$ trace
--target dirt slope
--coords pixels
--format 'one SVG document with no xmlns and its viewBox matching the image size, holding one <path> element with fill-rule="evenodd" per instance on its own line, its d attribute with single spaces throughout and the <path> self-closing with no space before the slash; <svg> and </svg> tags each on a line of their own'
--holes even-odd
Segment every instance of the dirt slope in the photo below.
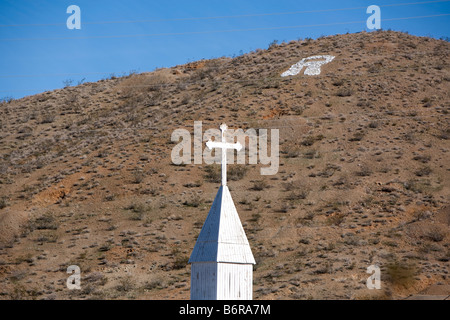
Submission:
<svg viewBox="0 0 450 320">
<path fill-rule="evenodd" d="M 190 269 L 187 261 L 219 185 L 219 165 L 172 165 L 170 154 L 175 145 L 170 138 L 174 129 L 183 128 L 193 133 L 194 121 L 202 121 L 203 129 L 216 128 L 224 121 L 231 128 L 280 129 L 280 168 L 275 176 L 260 176 L 261 165 L 232 165 L 229 169 L 229 186 L 257 262 L 254 271 L 254 299 L 400 299 L 432 288 L 448 288 L 450 251 L 449 170 L 450 44 L 444 41 L 389 31 L 380 31 L 292 41 L 232 58 L 205 60 L 152 72 L 102 80 L 2 103 L 0 107 L 0 299 L 189 299 Z M 323 66 L 318 76 L 299 75 L 282 78 L 281 74 L 302 58 L 324 54 L 336 56 L 333 61 Z M 368 290 L 366 268 L 374 264 L 381 266 L 382 290 Z M 81 290 L 67 290 L 68 265 L 79 265 L 82 277 Z"/>
</svg>

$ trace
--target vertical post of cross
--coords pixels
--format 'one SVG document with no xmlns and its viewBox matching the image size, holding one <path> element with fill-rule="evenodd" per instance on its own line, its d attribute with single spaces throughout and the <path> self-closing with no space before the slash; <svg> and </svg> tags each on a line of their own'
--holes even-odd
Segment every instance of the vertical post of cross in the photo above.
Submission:
<svg viewBox="0 0 450 320">
<path fill-rule="evenodd" d="M 235 143 L 228 143 L 226 142 L 225 131 L 228 129 L 226 124 L 222 124 L 220 127 L 221 131 L 221 142 L 218 142 L 209 140 L 206 144 L 209 149 L 217 148 L 221 149 L 222 153 L 221 165 L 222 181 L 222 185 L 225 186 L 227 185 L 227 173 L 226 169 L 227 161 L 227 149 L 235 149 L 239 152 L 241 150 L 242 146 L 239 142 Z"/>
<path fill-rule="evenodd" d="M 222 184 L 224 187 L 227 183 L 227 174 L 226 170 L 227 160 L 227 149 L 223 147 L 222 152 L 221 166 L 222 176 Z M 226 124 L 222 124 L 220 127 L 221 133 L 221 141 L 226 143 L 225 132 L 227 130 L 227 126 Z"/>
</svg>

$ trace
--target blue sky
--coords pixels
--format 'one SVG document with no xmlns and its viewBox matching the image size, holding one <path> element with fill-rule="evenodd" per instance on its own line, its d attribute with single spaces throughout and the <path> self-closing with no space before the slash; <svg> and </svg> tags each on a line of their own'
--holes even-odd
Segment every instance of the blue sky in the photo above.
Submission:
<svg viewBox="0 0 450 320">
<path fill-rule="evenodd" d="M 433 2 L 408 0 L 358 1 L 301 1 L 281 0 L 277 1 L 211 0 L 206 1 L 96 0 L 0 0 L 0 99 L 7 97 L 17 98 L 63 87 L 65 80 L 73 80 L 74 85 L 83 79 L 87 82 L 95 81 L 115 75 L 127 74 L 132 71 L 141 72 L 150 71 L 160 67 L 169 67 L 201 59 L 238 55 L 260 48 L 265 49 L 273 40 L 288 41 L 306 37 L 315 38 L 325 35 L 351 33 L 367 30 L 365 21 L 370 17 L 365 8 L 373 4 L 381 6 L 381 28 L 407 32 L 414 35 L 439 38 L 450 36 L 450 15 L 440 16 L 435 15 L 450 14 L 450 1 Z M 81 8 L 81 30 L 69 30 L 65 24 L 70 15 L 66 11 L 71 4 Z M 436 16 L 427 18 L 392 20 L 398 18 L 422 17 L 423 16 Z"/>
</svg>

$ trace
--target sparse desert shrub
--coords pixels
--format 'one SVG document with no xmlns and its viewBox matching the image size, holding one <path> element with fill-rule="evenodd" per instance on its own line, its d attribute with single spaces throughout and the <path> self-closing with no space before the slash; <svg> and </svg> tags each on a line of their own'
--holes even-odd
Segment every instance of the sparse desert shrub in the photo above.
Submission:
<svg viewBox="0 0 450 320">
<path fill-rule="evenodd" d="M 1 197 L 0 200 L 0 209 L 2 209 L 8 206 L 7 198 L 5 197 Z"/>
<path fill-rule="evenodd" d="M 303 225 L 311 225 L 313 221 L 315 216 L 314 212 L 307 212 L 301 215 L 301 216 L 297 218 L 298 223 L 302 224 Z"/>
<path fill-rule="evenodd" d="M 390 283 L 394 285 L 406 287 L 410 286 L 414 283 L 414 279 L 416 271 L 416 267 L 413 265 L 409 265 L 403 262 L 395 261 L 390 263 L 386 266 L 386 270 L 387 278 Z"/>
<path fill-rule="evenodd" d="M 27 271 L 22 269 L 12 270 L 10 277 L 9 278 L 12 282 L 16 282 L 21 280 L 25 278 L 27 275 Z"/>
<path fill-rule="evenodd" d="M 297 200 L 304 199 L 306 198 L 308 194 L 308 190 L 307 189 L 302 183 L 303 182 L 296 180 L 298 181 L 291 181 L 283 184 L 284 191 L 290 192 L 289 193 L 285 198 L 286 200 L 293 201 Z"/>
<path fill-rule="evenodd" d="M 414 143 L 416 141 L 415 134 L 413 131 L 407 131 L 409 132 L 405 133 L 403 137 L 405 141 L 412 143 Z"/>
<path fill-rule="evenodd" d="M 372 173 L 372 171 L 369 166 L 365 165 L 361 165 L 359 170 L 355 173 L 358 176 L 364 177 L 366 176 L 370 176 Z"/>
<path fill-rule="evenodd" d="M 185 268 L 187 266 L 189 259 L 189 257 L 182 254 L 178 248 L 174 248 L 176 249 L 172 250 L 172 255 L 173 255 L 175 260 L 173 263 L 173 269 L 177 270 Z"/>
<path fill-rule="evenodd" d="M 144 180 L 145 174 L 143 171 L 143 170 L 138 169 L 134 169 L 132 175 L 132 181 L 134 184 L 138 184 L 142 182 Z"/>
<path fill-rule="evenodd" d="M 248 170 L 248 167 L 244 165 L 232 165 L 227 168 L 227 178 L 231 180 L 236 181 L 241 180 L 246 174 Z"/>
<path fill-rule="evenodd" d="M 350 139 L 349 137 L 349 141 L 360 141 L 364 138 L 365 134 L 365 132 L 361 131 L 356 132 Z"/>
<path fill-rule="evenodd" d="M 134 289 L 135 288 L 135 284 L 132 277 L 130 276 L 126 276 L 121 279 L 120 279 L 119 283 L 116 287 L 116 290 L 120 292 L 128 292 Z"/>
<path fill-rule="evenodd" d="M 183 204 L 184 205 L 188 207 L 198 207 L 202 204 L 203 200 L 201 198 L 197 193 L 193 193 L 190 197 L 190 198 L 184 201 Z"/>
<path fill-rule="evenodd" d="M 347 97 L 352 95 L 353 93 L 353 91 L 349 88 L 340 88 L 336 93 L 337 96 L 342 97 Z"/>
<path fill-rule="evenodd" d="M 151 186 L 151 187 L 144 189 L 143 188 L 140 192 L 140 194 L 149 195 L 156 196 L 154 195 L 159 195 L 159 189 L 155 186 Z"/>
<path fill-rule="evenodd" d="M 189 103 L 191 100 L 191 96 L 187 93 L 183 95 L 181 100 L 180 103 L 181 105 L 185 105 Z"/>
<path fill-rule="evenodd" d="M 182 185 L 186 188 L 194 188 L 202 186 L 202 182 L 200 181 L 195 181 L 197 182 L 192 182 Z"/>
<path fill-rule="evenodd" d="M 302 187 L 302 182 L 299 180 L 295 180 L 297 181 L 292 181 L 286 182 L 282 184 L 284 191 L 293 191 L 298 189 Z"/>
<path fill-rule="evenodd" d="M 114 194 L 109 194 L 105 196 L 104 199 L 106 201 L 114 201 L 116 199 L 116 195 Z"/>
<path fill-rule="evenodd" d="M 274 48 L 277 47 L 279 41 L 275 39 L 274 41 L 273 39 L 273 41 L 269 43 L 268 49 Z"/>
<path fill-rule="evenodd" d="M 332 263 L 329 261 L 325 261 L 323 265 L 317 269 L 311 272 L 313 274 L 329 274 L 333 272 L 333 270 Z"/>
<path fill-rule="evenodd" d="M 423 107 L 431 107 L 432 103 L 432 99 L 428 98 L 430 97 L 426 97 L 422 99 Z"/>
<path fill-rule="evenodd" d="M 450 139 L 450 128 L 443 128 L 445 129 L 441 129 L 439 134 L 437 136 L 439 139 L 448 140 Z"/>
<path fill-rule="evenodd" d="M 17 132 L 20 134 L 23 134 L 27 136 L 31 136 L 32 134 L 33 129 L 29 126 L 23 126 L 19 128 Z"/>
<path fill-rule="evenodd" d="M 281 150 L 281 153 L 285 155 L 283 156 L 286 158 L 296 158 L 300 156 L 301 152 L 300 147 L 292 143 L 293 144 L 284 144 L 283 146 L 283 150 Z"/>
<path fill-rule="evenodd" d="M 324 139 L 325 138 L 324 136 L 320 134 L 321 135 L 313 136 L 311 135 L 306 137 L 306 138 L 302 140 L 301 144 L 304 146 L 312 146 L 316 141 L 320 141 Z"/>
<path fill-rule="evenodd" d="M 129 78 L 129 82 L 126 83 L 131 91 L 131 93 L 141 92 L 152 91 L 158 91 L 165 87 L 170 81 L 170 77 L 167 75 L 156 71 L 149 74 L 142 75 L 138 74 L 133 75 Z"/>
<path fill-rule="evenodd" d="M 305 152 L 304 151 L 303 157 L 304 155 L 304 158 L 308 159 L 319 158 L 321 157 L 320 153 L 316 150 L 309 150 Z"/>
<path fill-rule="evenodd" d="M 324 169 L 320 172 L 315 175 L 326 178 L 333 176 L 336 171 L 341 171 L 341 167 L 337 165 L 331 163 L 327 163 Z"/>
<path fill-rule="evenodd" d="M 33 254 L 29 253 L 24 256 L 21 256 L 17 258 L 16 257 L 15 264 L 21 264 L 23 262 L 29 263 L 30 264 L 34 262 Z"/>
<path fill-rule="evenodd" d="M 254 223 L 258 222 L 261 217 L 261 214 L 259 213 L 253 213 L 251 218 L 247 221 L 254 222 L 256 222 Z"/>
<path fill-rule="evenodd" d="M 345 221 L 346 214 L 342 213 L 336 213 L 327 218 L 327 225 L 333 225 L 338 226 Z"/>
<path fill-rule="evenodd" d="M 264 180 L 258 180 L 253 182 L 253 187 L 252 185 L 251 190 L 257 191 L 261 191 L 268 187 L 268 185 L 266 181 Z"/>
<path fill-rule="evenodd" d="M 98 251 L 101 252 L 106 252 L 110 250 L 111 250 L 112 246 L 113 245 L 109 242 L 106 242 L 106 243 L 98 248 Z"/>
<path fill-rule="evenodd" d="M 66 79 L 62 81 L 64 86 L 64 88 L 70 87 L 73 83 L 75 81 L 72 79 Z"/>
<path fill-rule="evenodd" d="M 14 102 L 14 98 L 9 96 L 4 97 L 0 98 L 0 104 L 6 103 L 5 104 L 12 102 L 13 100 Z"/>
<path fill-rule="evenodd" d="M 217 183 L 221 182 L 221 175 L 220 166 L 218 165 L 206 165 L 204 169 L 206 173 L 205 177 L 206 181 L 213 183 Z"/>
<path fill-rule="evenodd" d="M 378 121 L 371 121 L 368 126 L 368 127 L 373 129 L 378 127 L 380 124 L 380 122 Z"/>
<path fill-rule="evenodd" d="M 131 214 L 132 213 L 130 217 L 131 220 L 142 220 L 144 217 L 149 208 L 143 203 L 137 202 L 132 202 L 132 203 L 124 209 L 129 210 L 131 210 Z"/>
<path fill-rule="evenodd" d="M 29 224 L 29 229 L 30 231 L 37 230 L 55 230 L 57 229 L 59 225 L 55 218 L 53 213 L 52 212 L 48 212 L 43 215 L 30 221 Z"/>
<path fill-rule="evenodd" d="M 431 212 L 427 210 L 424 208 L 421 208 L 414 210 L 413 213 L 414 220 L 419 221 L 425 220 L 431 217 Z"/>
<path fill-rule="evenodd" d="M 191 63 L 187 65 L 189 71 L 194 71 L 190 74 L 189 81 L 194 82 L 201 80 L 208 79 L 214 79 L 214 75 L 218 72 L 221 65 L 217 59 L 212 60 L 203 60 Z"/>
<path fill-rule="evenodd" d="M 143 288 L 147 290 L 162 289 L 166 287 L 166 286 L 163 281 L 164 280 L 158 279 L 154 279 L 150 281 L 146 281 L 143 287 Z"/>
<path fill-rule="evenodd" d="M 344 80 L 342 79 L 336 79 L 332 81 L 332 85 L 337 86 L 342 86 L 344 84 Z"/>
<path fill-rule="evenodd" d="M 23 284 L 19 283 L 14 283 L 14 286 L 12 291 L 10 294 L 10 299 L 15 300 L 33 300 L 37 299 L 38 295 L 40 294 L 39 291 L 33 288 L 26 288 Z"/>
<path fill-rule="evenodd" d="M 382 69 L 382 62 L 376 62 L 374 63 L 368 67 L 368 72 L 371 73 L 377 73 L 381 71 Z"/>
<path fill-rule="evenodd" d="M 339 189 L 347 189 L 351 188 L 351 183 L 348 178 L 347 176 L 341 176 L 343 177 L 339 177 L 336 181 L 332 182 L 332 186 L 333 186 Z"/>
<path fill-rule="evenodd" d="M 46 124 L 54 122 L 55 119 L 55 115 L 51 113 L 46 113 L 41 116 L 41 117 L 40 123 L 42 124 Z"/>
<path fill-rule="evenodd" d="M 304 146 L 312 146 L 316 140 L 313 136 L 310 136 L 306 137 L 306 138 L 302 140 L 301 144 Z"/>
<path fill-rule="evenodd" d="M 431 156 L 429 155 L 416 155 L 418 156 L 414 156 L 413 159 L 414 160 L 424 163 L 426 163 L 430 161 L 431 160 Z"/>
<path fill-rule="evenodd" d="M 424 180 L 411 179 L 403 183 L 406 190 L 412 191 L 418 193 L 422 193 L 427 191 L 431 186 L 431 185 L 430 181 Z"/>
<path fill-rule="evenodd" d="M 289 212 L 288 211 L 291 207 L 290 205 L 286 203 L 282 203 L 280 207 L 279 208 L 274 211 L 276 212 L 285 213 Z"/>
<path fill-rule="evenodd" d="M 359 242 L 359 238 L 353 233 L 348 233 L 340 236 L 343 238 L 343 243 L 345 243 L 347 245 L 354 246 L 358 246 Z"/>
<path fill-rule="evenodd" d="M 173 264 L 173 268 L 176 270 L 177 270 L 181 269 L 186 268 L 187 265 L 189 260 L 189 257 L 185 256 L 181 257 L 177 257 L 177 258 Z"/>
<path fill-rule="evenodd" d="M 429 239 L 434 242 L 438 242 L 442 241 L 445 237 L 446 232 L 443 229 L 436 226 L 432 226 L 425 234 L 425 237 Z"/>
<path fill-rule="evenodd" d="M 423 167 L 419 169 L 414 172 L 416 176 L 422 177 L 423 176 L 429 176 L 427 175 L 431 174 L 432 170 L 429 166 L 424 166 L 426 167 Z"/>
<path fill-rule="evenodd" d="M 59 238 L 58 234 L 55 233 L 55 231 L 48 231 L 46 232 L 41 232 L 37 237 L 35 240 L 36 242 L 45 243 L 56 243 Z"/>
<path fill-rule="evenodd" d="M 293 111 L 295 115 L 301 115 L 305 109 L 305 107 L 303 106 L 297 105 L 295 105 L 291 107 L 291 111 Z"/>
</svg>

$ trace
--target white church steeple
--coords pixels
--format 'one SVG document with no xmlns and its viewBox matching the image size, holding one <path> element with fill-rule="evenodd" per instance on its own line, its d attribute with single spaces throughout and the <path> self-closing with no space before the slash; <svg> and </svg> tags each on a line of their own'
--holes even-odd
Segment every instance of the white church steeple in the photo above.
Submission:
<svg viewBox="0 0 450 320">
<path fill-rule="evenodd" d="M 244 299 L 248 300 L 252 298 L 252 273 L 255 262 L 250 246 L 226 182 L 226 149 L 233 149 L 240 150 L 242 146 L 238 143 L 232 144 L 226 142 L 225 132 L 228 127 L 224 124 L 219 127 L 222 131 L 222 142 L 207 141 L 208 148 L 222 148 L 222 185 L 219 189 L 198 238 L 190 258 L 191 268 L 191 299 L 196 300 L 206 299 L 210 300 L 229 299 Z"/>
</svg>

